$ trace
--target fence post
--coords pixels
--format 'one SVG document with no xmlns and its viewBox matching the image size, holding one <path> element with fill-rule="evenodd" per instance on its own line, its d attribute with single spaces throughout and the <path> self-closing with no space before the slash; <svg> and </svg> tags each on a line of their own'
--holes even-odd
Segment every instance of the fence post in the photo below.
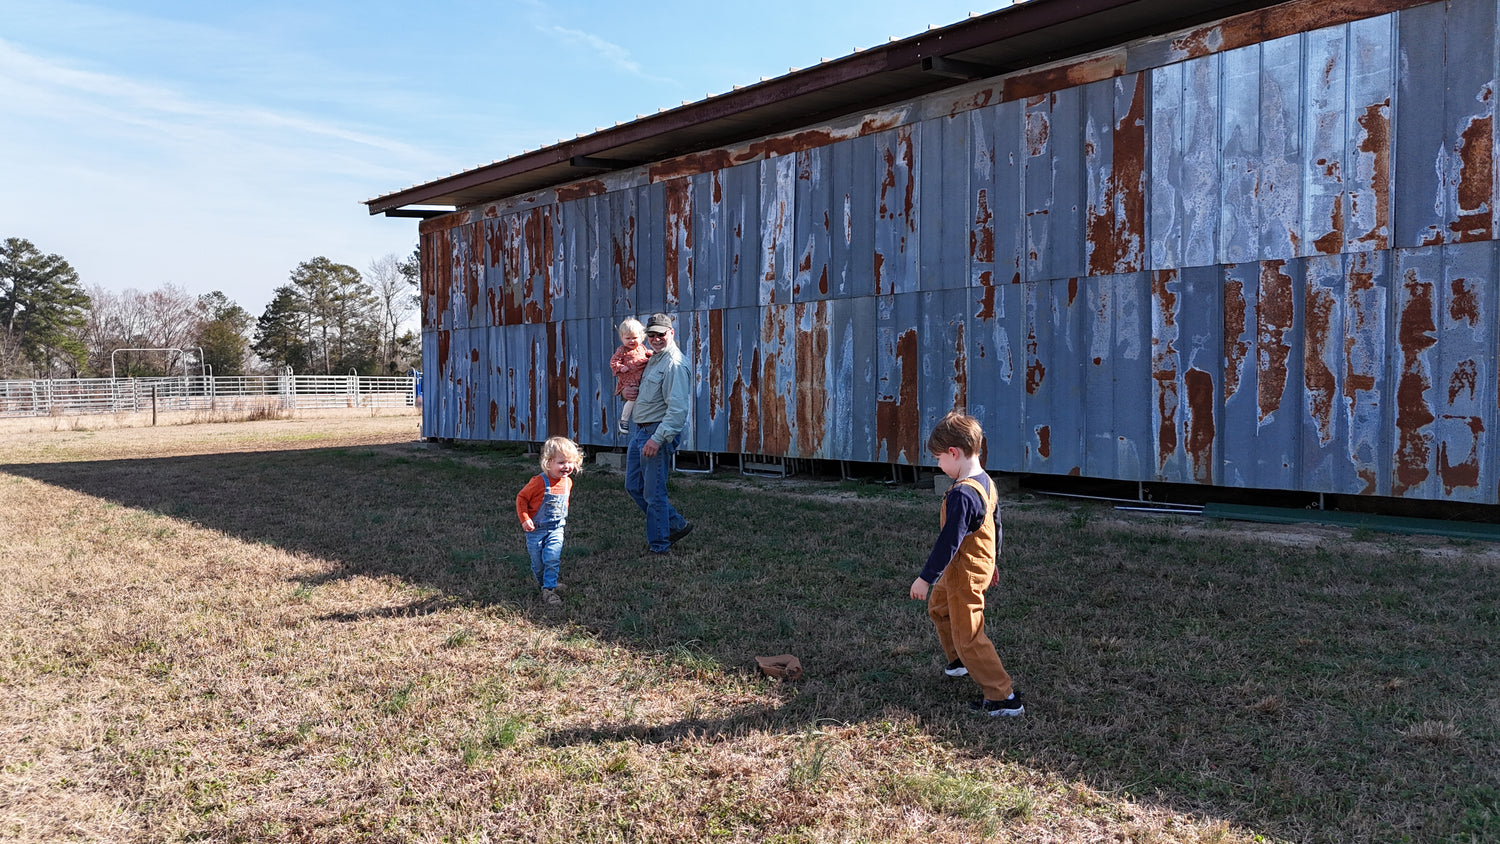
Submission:
<svg viewBox="0 0 1500 844">
<path fill-rule="evenodd" d="M 151 389 L 152 407 L 152 426 L 156 426 L 157 422 L 157 388 L 154 384 Z"/>
</svg>

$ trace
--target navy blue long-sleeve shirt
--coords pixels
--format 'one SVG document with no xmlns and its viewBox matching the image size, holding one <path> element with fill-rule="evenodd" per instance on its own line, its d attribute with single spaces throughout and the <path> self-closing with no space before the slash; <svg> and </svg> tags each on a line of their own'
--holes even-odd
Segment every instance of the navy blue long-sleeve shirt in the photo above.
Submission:
<svg viewBox="0 0 1500 844">
<path fill-rule="evenodd" d="M 985 514 L 983 497 L 972 488 L 955 481 L 954 486 L 945 496 L 944 503 L 945 515 L 943 525 L 926 564 L 918 577 L 930 584 L 935 582 L 955 556 L 963 540 L 982 525 Z M 993 495 L 993 483 L 987 474 L 981 474 L 972 477 Z M 999 538 L 997 529 L 997 552 Z"/>
</svg>

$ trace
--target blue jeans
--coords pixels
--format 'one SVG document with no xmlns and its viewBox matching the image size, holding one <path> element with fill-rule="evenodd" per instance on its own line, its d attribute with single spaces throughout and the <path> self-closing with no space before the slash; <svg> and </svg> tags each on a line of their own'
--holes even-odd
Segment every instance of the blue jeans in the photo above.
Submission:
<svg viewBox="0 0 1500 844">
<path fill-rule="evenodd" d="M 541 587 L 551 589 L 556 587 L 559 575 L 560 557 L 564 539 L 564 525 L 545 527 L 539 525 L 532 531 L 525 533 L 526 542 L 530 557 L 533 576 Z"/>
<path fill-rule="evenodd" d="M 670 548 L 669 534 L 684 527 L 688 522 L 673 507 L 668 499 L 667 483 L 672 457 L 678 444 L 679 437 L 675 437 L 661 446 L 655 455 L 649 458 L 642 455 L 641 448 L 653 436 L 658 423 L 636 424 L 628 443 L 625 484 L 626 490 L 646 517 L 646 534 L 651 550 L 660 552 Z"/>
</svg>

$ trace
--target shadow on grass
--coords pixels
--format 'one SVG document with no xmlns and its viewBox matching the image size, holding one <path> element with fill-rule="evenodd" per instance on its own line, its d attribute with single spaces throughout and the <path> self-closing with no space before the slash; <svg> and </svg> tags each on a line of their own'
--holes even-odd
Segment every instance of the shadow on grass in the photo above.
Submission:
<svg viewBox="0 0 1500 844">
<path fill-rule="evenodd" d="M 1298 840 L 1492 840 L 1500 835 L 1500 669 L 1490 656 L 1500 631 L 1500 577 L 1478 559 L 1429 560 L 1405 550 L 1269 545 L 1220 536 L 1189 540 L 1176 526 L 1116 526 L 1042 507 L 1007 509 L 1002 581 L 988 614 L 991 635 L 1028 701 L 1026 718 L 1000 723 L 966 714 L 973 684 L 941 676 L 942 660 L 922 605 L 905 598 L 937 526 L 937 498 L 891 495 L 841 499 L 756 489 L 720 477 L 674 480 L 674 501 L 699 528 L 666 559 L 646 556 L 641 518 L 616 476 L 591 471 L 578 479 L 564 554 L 565 606 L 550 612 L 537 603 L 512 498 L 536 465 L 523 456 L 402 446 L 3 466 L 4 471 L 329 561 L 329 574 L 288 586 L 300 590 L 349 576 L 395 576 L 431 592 L 409 604 L 328 616 L 326 622 L 429 613 L 459 605 L 515 607 L 540 624 L 576 624 L 607 640 L 650 651 L 685 646 L 722 671 L 750 671 L 755 655 L 796 653 L 808 673 L 775 710 L 752 710 L 724 720 L 597 728 L 552 734 L 550 744 L 730 734 L 751 727 L 799 732 L 816 721 L 863 722 L 907 711 L 934 736 L 972 753 L 989 754 L 1167 805 Z"/>
</svg>

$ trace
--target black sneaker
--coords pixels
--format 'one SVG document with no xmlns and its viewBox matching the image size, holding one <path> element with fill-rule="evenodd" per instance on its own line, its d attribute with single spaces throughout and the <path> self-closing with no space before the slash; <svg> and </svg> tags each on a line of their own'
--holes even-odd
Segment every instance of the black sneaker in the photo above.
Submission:
<svg viewBox="0 0 1500 844">
<path fill-rule="evenodd" d="M 957 677 L 966 676 L 968 673 L 967 669 L 964 667 L 960 659 L 955 659 L 947 665 L 943 673 L 951 677 Z"/>
<path fill-rule="evenodd" d="M 1006 716 L 1010 717 L 1023 715 L 1025 711 L 1019 692 L 1013 692 L 1009 698 L 1001 701 L 996 701 L 985 698 L 970 704 L 970 709 L 992 717 Z"/>
<path fill-rule="evenodd" d="M 674 544 L 689 535 L 693 531 L 694 525 L 690 522 L 686 522 L 683 527 L 675 531 L 670 532 L 667 538 L 669 542 Z"/>
</svg>

